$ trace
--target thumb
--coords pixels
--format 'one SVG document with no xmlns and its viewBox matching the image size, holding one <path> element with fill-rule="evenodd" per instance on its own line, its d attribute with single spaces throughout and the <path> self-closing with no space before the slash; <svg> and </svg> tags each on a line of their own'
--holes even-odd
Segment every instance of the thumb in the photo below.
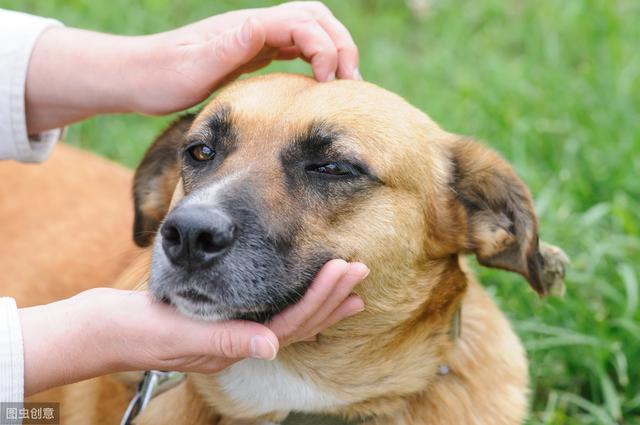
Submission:
<svg viewBox="0 0 640 425">
<path fill-rule="evenodd" d="M 258 323 L 246 321 L 223 321 L 211 324 L 200 324 L 197 329 L 191 340 L 191 350 L 199 354 L 235 359 L 251 357 L 268 360 L 272 360 L 276 357 L 279 346 L 278 337 L 268 328 Z"/>
<path fill-rule="evenodd" d="M 231 74 L 243 65 L 250 61 L 260 52 L 264 45 L 266 37 L 264 28 L 260 22 L 254 18 L 248 18 L 241 26 L 228 30 L 213 40 L 213 68 L 219 73 L 221 78 Z"/>
</svg>

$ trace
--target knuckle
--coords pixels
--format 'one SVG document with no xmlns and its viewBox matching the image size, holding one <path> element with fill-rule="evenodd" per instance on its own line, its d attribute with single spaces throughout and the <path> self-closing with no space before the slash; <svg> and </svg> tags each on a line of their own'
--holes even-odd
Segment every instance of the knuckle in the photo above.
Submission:
<svg viewBox="0 0 640 425">
<path fill-rule="evenodd" d="M 291 338 L 293 335 L 297 333 L 298 329 L 302 327 L 302 321 L 294 320 L 288 318 L 283 320 L 281 331 L 281 336 L 287 339 Z"/>
<path fill-rule="evenodd" d="M 312 0 L 308 1 L 302 1 L 296 2 L 298 5 L 313 11 L 328 11 L 329 9 L 322 1 Z"/>
<path fill-rule="evenodd" d="M 324 3 L 320 1 L 310 1 L 310 6 L 316 10 L 321 13 L 325 13 L 331 14 L 331 10 Z"/>
<path fill-rule="evenodd" d="M 226 62 L 230 61 L 233 57 L 236 50 L 236 35 L 233 33 L 227 33 L 222 36 L 216 45 L 215 52 L 215 57 L 217 61 L 222 62 Z"/>
<path fill-rule="evenodd" d="M 300 24 L 307 24 L 315 21 L 315 18 L 312 13 L 305 9 L 297 9 L 295 13 L 296 17 L 296 21 Z"/>
<path fill-rule="evenodd" d="M 300 307 L 301 306 L 295 306 L 295 308 L 287 312 L 279 318 L 280 322 L 278 328 L 279 334 L 284 337 L 288 337 L 295 333 L 302 325 L 305 315 Z"/>
<path fill-rule="evenodd" d="M 323 63 L 326 62 L 332 63 L 336 60 L 338 52 L 334 45 L 327 45 L 322 44 L 322 45 L 314 45 L 315 56 L 318 58 L 322 58 Z"/>
<path fill-rule="evenodd" d="M 313 15 L 307 12 L 302 12 L 300 15 L 300 23 L 308 25 L 313 24 L 317 25 L 317 21 Z"/>
<path fill-rule="evenodd" d="M 326 6 L 323 2 L 319 1 L 294 1 L 280 5 L 283 7 L 294 9 L 301 13 L 305 13 L 313 18 L 313 15 L 324 15 L 328 14 L 332 16 L 332 13 L 329 7 Z"/>
<path fill-rule="evenodd" d="M 223 329 L 217 333 L 214 337 L 214 343 L 213 341 L 214 349 L 222 356 L 228 358 L 234 358 L 238 356 L 238 351 L 236 342 L 231 331 L 227 329 Z"/>
<path fill-rule="evenodd" d="M 358 55 L 358 49 L 354 44 L 348 43 L 350 44 L 346 44 L 339 46 L 338 45 L 338 49 L 342 54 L 353 55 Z"/>
</svg>

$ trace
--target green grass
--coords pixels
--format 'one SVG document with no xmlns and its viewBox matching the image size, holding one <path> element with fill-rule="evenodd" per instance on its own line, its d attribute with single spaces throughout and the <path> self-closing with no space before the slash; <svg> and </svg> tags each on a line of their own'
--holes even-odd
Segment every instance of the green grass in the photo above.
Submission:
<svg viewBox="0 0 640 425">
<path fill-rule="evenodd" d="M 568 291 L 566 298 L 539 301 L 520 279 L 507 273 L 479 269 L 480 277 L 514 323 L 527 348 L 530 358 L 533 388 L 530 424 L 640 424 L 640 151 L 640 3 L 636 0 L 510 0 L 433 0 L 425 18 L 415 18 L 402 1 L 335 1 L 327 3 L 351 30 L 361 49 L 363 77 L 402 95 L 429 114 L 446 129 L 483 139 L 510 160 L 534 193 L 543 238 L 563 247 L 574 260 L 567 279 Z M 70 25 L 112 32 L 134 34 L 164 30 L 226 9 L 266 4 L 251 1 L 147 0 L 143 1 L 39 0 L 5 0 L 5 6 L 56 17 Z M 68 142 L 91 149 L 133 168 L 154 136 L 170 118 L 110 116 L 97 118 L 70 128 Z M 302 63 L 273 65 L 269 70 L 309 71 Z"/>
</svg>

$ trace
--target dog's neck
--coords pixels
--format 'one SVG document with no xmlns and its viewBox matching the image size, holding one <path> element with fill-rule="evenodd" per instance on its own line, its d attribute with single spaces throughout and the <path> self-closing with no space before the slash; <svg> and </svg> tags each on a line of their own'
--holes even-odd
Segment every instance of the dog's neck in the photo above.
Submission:
<svg viewBox="0 0 640 425">
<path fill-rule="evenodd" d="M 466 288 L 467 278 L 455 259 L 429 263 L 426 274 L 415 279 L 431 279 L 427 283 L 416 285 L 412 282 L 403 282 L 422 291 L 406 298 L 410 306 L 398 304 L 404 311 L 400 312 L 378 310 L 383 303 L 366 302 L 368 309 L 323 332 L 316 343 L 297 343 L 281 349 L 277 359 L 272 362 L 247 359 L 214 376 L 191 375 L 195 386 L 207 405 L 212 406 L 229 417 L 263 416 L 277 411 L 284 415 L 290 411 L 341 415 L 353 418 L 383 415 L 406 407 L 407 396 L 424 391 L 439 375 L 447 364 L 447 356 L 454 344 L 450 336 L 455 330 L 455 317 Z M 377 286 L 381 282 L 368 282 Z M 373 271 L 371 277 L 376 278 Z"/>
<path fill-rule="evenodd" d="M 420 285 L 407 281 L 402 283 L 419 289 L 408 299 L 403 311 L 396 312 L 389 306 L 384 310 L 384 302 L 374 300 L 369 304 L 364 293 L 367 310 L 322 333 L 317 343 L 301 343 L 282 348 L 274 367 L 282 367 L 284 371 L 274 373 L 280 376 L 287 371 L 303 377 L 324 393 L 333 395 L 315 407 L 320 411 L 353 418 L 375 416 L 404 408 L 408 395 L 422 391 L 438 377 L 444 365 L 448 367 L 447 354 L 455 343 L 452 338 L 458 331 L 457 316 L 467 284 L 467 276 L 457 258 L 434 261 L 425 266 L 425 273 L 414 278 L 422 280 Z M 228 389 L 221 389 L 219 377 L 193 375 L 195 386 L 207 405 L 212 406 L 230 416 L 235 416 L 236 407 L 240 416 L 246 415 L 246 406 L 237 406 L 225 411 L 235 403 L 224 402 Z M 117 286 L 123 288 L 138 287 L 148 273 L 149 252 L 130 266 Z M 222 374 L 231 375 L 254 361 L 242 361 Z M 284 381 L 283 391 L 297 391 Z M 312 392 L 308 396 L 317 401 L 320 397 Z M 376 282 L 375 287 L 384 287 L 384 283 Z M 267 387 L 273 387 L 274 382 L 266 382 Z M 249 388 L 252 382 L 244 382 Z M 374 273 L 368 278 L 376 279 Z M 274 388 L 265 388 L 266 393 Z"/>
</svg>

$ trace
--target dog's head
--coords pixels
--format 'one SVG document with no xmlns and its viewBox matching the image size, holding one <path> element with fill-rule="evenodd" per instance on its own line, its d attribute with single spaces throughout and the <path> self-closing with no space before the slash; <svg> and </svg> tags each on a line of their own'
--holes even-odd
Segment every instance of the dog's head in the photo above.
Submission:
<svg viewBox="0 0 640 425">
<path fill-rule="evenodd" d="M 548 291 L 541 273 L 543 261 L 538 245 L 537 224 L 528 190 L 505 161 L 484 146 L 446 132 L 398 96 L 365 82 L 343 81 L 320 83 L 300 76 L 274 75 L 237 82 L 223 90 L 197 117 L 183 117 L 151 146 L 136 173 L 134 193 L 136 208 L 134 236 L 138 245 L 154 244 L 149 290 L 186 314 L 204 319 L 237 318 L 264 320 L 300 298 L 323 263 L 333 258 L 361 261 L 370 266 L 375 287 L 363 285 L 362 292 L 371 299 L 386 297 L 419 277 L 435 260 L 457 258 L 458 254 L 474 252 L 482 265 L 510 270 L 522 274 L 540 295 Z M 410 294 L 411 287 L 398 290 Z"/>
</svg>

